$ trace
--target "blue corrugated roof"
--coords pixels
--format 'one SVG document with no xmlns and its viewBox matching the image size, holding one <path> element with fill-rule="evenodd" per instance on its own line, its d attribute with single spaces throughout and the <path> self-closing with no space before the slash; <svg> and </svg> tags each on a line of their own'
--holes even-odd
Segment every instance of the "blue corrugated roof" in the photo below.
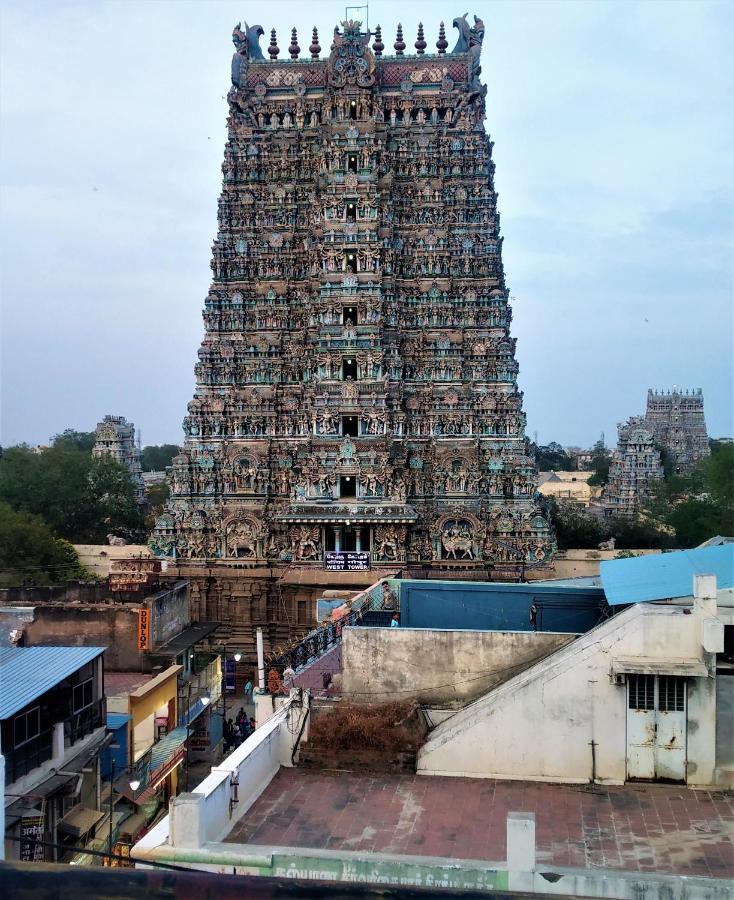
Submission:
<svg viewBox="0 0 734 900">
<path fill-rule="evenodd" d="M 128 714 L 118 713 L 109 713 L 108 711 L 106 718 L 106 727 L 110 730 L 116 730 L 123 726 L 126 723 L 132 720 L 132 716 Z"/>
<path fill-rule="evenodd" d="M 82 647 L 40 646 L 25 648 L 0 648 L 0 719 L 7 719 L 73 673 L 103 653 L 106 647 Z"/>
<path fill-rule="evenodd" d="M 602 561 L 600 567 L 601 579 L 609 605 L 629 604 L 645 601 L 691 596 L 693 592 L 693 576 L 697 574 L 716 574 L 718 589 L 734 588 L 734 544 L 721 545 L 625 559 Z"/>
</svg>

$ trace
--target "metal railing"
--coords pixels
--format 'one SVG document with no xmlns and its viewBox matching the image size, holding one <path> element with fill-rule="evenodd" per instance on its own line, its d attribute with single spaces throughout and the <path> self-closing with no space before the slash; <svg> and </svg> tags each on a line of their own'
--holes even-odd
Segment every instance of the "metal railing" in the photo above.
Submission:
<svg viewBox="0 0 734 900">
<path fill-rule="evenodd" d="M 277 670 L 281 676 L 288 666 L 296 672 L 325 654 L 340 642 L 343 628 L 358 624 L 365 613 L 380 610 L 399 611 L 399 598 L 390 588 L 386 579 L 382 579 L 355 597 L 351 602 L 350 610 L 337 620 L 329 620 L 309 633 L 305 637 L 283 652 L 266 661 L 266 670 Z"/>
</svg>

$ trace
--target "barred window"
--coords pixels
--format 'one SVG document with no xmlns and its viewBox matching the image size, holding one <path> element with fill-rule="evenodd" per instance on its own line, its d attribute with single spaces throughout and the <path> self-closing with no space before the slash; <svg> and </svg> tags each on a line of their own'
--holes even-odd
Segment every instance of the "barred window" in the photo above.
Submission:
<svg viewBox="0 0 734 900">
<path fill-rule="evenodd" d="M 665 712 L 680 711 L 684 711 L 685 707 L 685 679 L 680 677 L 672 676 L 659 676 L 659 696 L 658 709 Z"/>
<path fill-rule="evenodd" d="M 629 689 L 628 700 L 629 708 L 639 710 L 654 710 L 654 696 L 655 676 L 651 675 L 642 675 L 630 674 L 628 678 Z"/>
</svg>

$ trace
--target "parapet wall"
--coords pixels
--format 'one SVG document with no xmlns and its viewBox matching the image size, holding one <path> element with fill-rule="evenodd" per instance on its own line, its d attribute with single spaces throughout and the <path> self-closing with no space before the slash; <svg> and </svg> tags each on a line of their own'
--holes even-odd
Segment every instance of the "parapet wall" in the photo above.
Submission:
<svg viewBox="0 0 734 900">
<path fill-rule="evenodd" d="M 344 630 L 342 641 L 343 698 L 356 702 L 417 699 L 422 703 L 442 705 L 452 703 L 463 705 L 575 639 L 571 634 L 525 632 L 453 631 L 428 629 L 351 627 Z"/>
</svg>

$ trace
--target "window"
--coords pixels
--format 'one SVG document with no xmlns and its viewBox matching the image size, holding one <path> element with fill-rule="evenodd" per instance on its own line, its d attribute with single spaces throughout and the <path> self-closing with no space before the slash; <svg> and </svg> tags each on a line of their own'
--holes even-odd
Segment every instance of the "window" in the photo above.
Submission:
<svg viewBox="0 0 734 900">
<path fill-rule="evenodd" d="M 349 118 L 353 120 L 357 120 L 357 104 L 356 100 L 352 99 L 349 106 Z"/>
<path fill-rule="evenodd" d="M 356 307 L 350 306 L 344 306 L 342 313 L 342 324 L 345 325 L 349 323 L 353 324 L 353 325 L 357 323 L 357 311 Z"/>
<path fill-rule="evenodd" d="M 74 687 L 73 692 L 73 712 L 77 713 L 93 703 L 93 679 L 91 678 Z"/>
<path fill-rule="evenodd" d="M 342 416 L 342 427 L 341 432 L 343 436 L 350 436 L 354 437 L 358 436 L 358 418 L 354 415 L 349 416 Z"/>
<path fill-rule="evenodd" d="M 670 676 L 659 676 L 659 698 L 658 709 L 664 712 L 685 711 L 685 679 L 680 677 Z"/>
<path fill-rule="evenodd" d="M 343 359 L 342 372 L 343 379 L 351 378 L 353 380 L 357 380 L 357 361 L 351 358 Z"/>
<path fill-rule="evenodd" d="M 357 263 L 357 258 L 355 253 L 348 253 L 346 256 L 346 270 L 350 272 L 355 274 L 358 272 Z"/>
<path fill-rule="evenodd" d="M 651 710 L 655 708 L 654 701 L 654 696 L 655 676 L 651 675 L 638 675 L 632 674 L 628 676 L 629 686 L 629 696 L 628 701 L 630 709 L 643 710 Z"/>
<path fill-rule="evenodd" d="M 355 173 L 359 170 L 357 168 L 358 162 L 357 153 L 347 153 L 347 170 Z"/>
<path fill-rule="evenodd" d="M 356 497 L 356 489 L 357 487 L 356 478 L 352 476 L 340 476 L 340 498 Z"/>
<path fill-rule="evenodd" d="M 40 731 L 40 707 L 36 707 L 16 717 L 14 721 L 14 747 L 16 748 L 39 735 Z"/>
<path fill-rule="evenodd" d="M 346 208 L 346 222 L 356 222 L 356 204 L 352 202 L 348 202 Z"/>
</svg>

